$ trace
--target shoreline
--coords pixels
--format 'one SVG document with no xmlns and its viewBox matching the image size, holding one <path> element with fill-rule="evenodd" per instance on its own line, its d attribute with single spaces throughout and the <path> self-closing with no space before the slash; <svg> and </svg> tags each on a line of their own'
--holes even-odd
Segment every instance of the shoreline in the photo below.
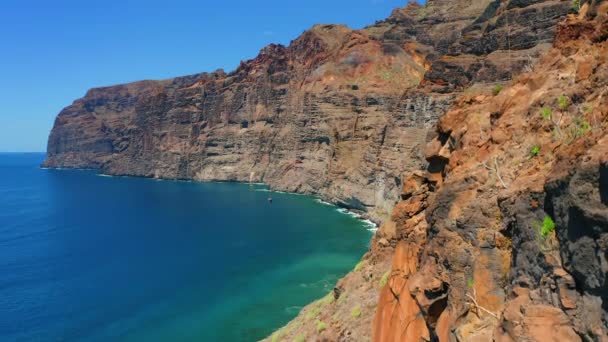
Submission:
<svg viewBox="0 0 608 342">
<path fill-rule="evenodd" d="M 304 193 L 290 192 L 278 190 L 273 190 L 269 184 L 262 182 L 249 182 L 233 180 L 216 180 L 200 181 L 192 179 L 177 179 L 158 177 L 152 177 L 132 175 L 115 175 L 102 173 L 100 168 L 56 167 L 44 166 L 40 165 L 40 170 L 61 170 L 88 171 L 94 171 L 99 172 L 95 175 L 102 177 L 117 178 L 135 178 L 148 179 L 160 181 L 168 181 L 181 182 L 198 183 L 202 184 L 207 183 L 230 183 L 250 185 L 266 186 L 266 189 L 255 191 L 262 191 L 301 196 L 310 196 L 317 202 L 321 204 L 335 207 L 336 210 L 341 213 L 352 217 L 363 223 L 365 229 L 374 234 L 376 233 L 381 224 L 381 223 L 374 221 L 363 212 L 344 207 L 332 202 L 318 194 Z"/>
</svg>

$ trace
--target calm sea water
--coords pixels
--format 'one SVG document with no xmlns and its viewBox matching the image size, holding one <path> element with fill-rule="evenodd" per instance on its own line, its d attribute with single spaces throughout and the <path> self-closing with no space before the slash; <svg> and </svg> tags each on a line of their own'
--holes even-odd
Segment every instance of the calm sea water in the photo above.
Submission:
<svg viewBox="0 0 608 342">
<path fill-rule="evenodd" d="M 330 291 L 336 281 L 355 265 L 367 248 L 371 234 L 363 223 L 309 197 L 273 193 L 274 204 L 269 205 L 264 187 L 235 184 L 177 182 L 146 179 L 102 177 L 91 171 L 42 170 L 37 167 L 44 158 L 44 154 L 0 154 L 0 341 L 253 341 L 264 337 L 294 317 L 302 306 Z"/>
</svg>

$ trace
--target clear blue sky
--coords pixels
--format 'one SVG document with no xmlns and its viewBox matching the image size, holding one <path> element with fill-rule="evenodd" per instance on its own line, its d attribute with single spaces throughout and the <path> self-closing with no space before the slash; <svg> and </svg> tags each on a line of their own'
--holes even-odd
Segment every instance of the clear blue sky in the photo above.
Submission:
<svg viewBox="0 0 608 342">
<path fill-rule="evenodd" d="M 58 112 L 74 100 L 84 95 L 88 88 L 146 79 L 160 79 L 223 68 L 230 72 L 241 60 L 253 58 L 263 46 L 273 42 L 287 44 L 304 30 L 317 23 L 341 23 L 357 29 L 388 16 L 393 8 L 404 6 L 407 0 L 307 0 L 303 1 L 265 0 L 198 0 L 106 0 L 102 1 L 74 0 L 0 0 L 0 151 L 45 151 L 49 131 Z"/>
</svg>

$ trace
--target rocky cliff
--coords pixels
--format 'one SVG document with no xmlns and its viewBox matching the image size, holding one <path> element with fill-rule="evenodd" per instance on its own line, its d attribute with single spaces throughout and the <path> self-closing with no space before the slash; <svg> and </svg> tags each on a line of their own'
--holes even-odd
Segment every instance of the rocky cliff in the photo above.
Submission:
<svg viewBox="0 0 608 342">
<path fill-rule="evenodd" d="M 608 4 L 605 0 L 582 4 L 579 15 L 571 15 L 560 23 L 553 47 L 544 53 L 536 65 L 504 84 L 504 88 L 482 89 L 470 88 L 458 97 L 436 126 L 436 136 L 424 148 L 426 167 L 410 171 L 404 175 L 400 198 L 390 217 L 374 237 L 370 251 L 353 271 L 338 283 L 329 296 L 306 307 L 300 316 L 273 336 L 283 340 L 466 341 L 607 341 L 608 336 L 608 109 Z"/>
<path fill-rule="evenodd" d="M 304 308 L 298 317 L 274 334 L 270 340 L 387 341 L 608 341 L 608 136 L 608 76 L 608 5 L 605 1 L 535 0 L 429 0 L 425 7 L 412 3 L 395 10 L 388 18 L 358 31 L 339 25 L 316 25 L 287 46 L 271 45 L 230 73 L 219 71 L 160 81 L 146 81 L 92 90 L 61 112 L 50 135 L 46 167 L 96 167 L 109 174 L 200 180 L 264 181 L 274 189 L 314 194 L 383 222 L 362 262 L 324 298 Z"/>
<path fill-rule="evenodd" d="M 341 25 L 318 25 L 305 32 L 288 46 L 272 45 L 265 47 L 256 58 L 244 62 L 232 73 L 218 71 L 161 81 L 147 81 L 93 89 L 59 114 L 49 138 L 47 167 L 97 168 L 107 174 L 177 179 L 247 181 L 264 182 L 278 190 L 316 194 L 331 202 L 356 210 L 379 222 L 387 218 L 398 196 L 402 173 L 422 166 L 421 146 L 426 143 L 429 129 L 451 104 L 456 92 L 481 82 L 503 81 L 529 66 L 552 39 L 556 21 L 571 9 L 570 1 L 513 1 L 429 0 L 425 7 L 412 3 L 393 12 L 390 17 L 361 30 L 353 30 Z"/>
</svg>

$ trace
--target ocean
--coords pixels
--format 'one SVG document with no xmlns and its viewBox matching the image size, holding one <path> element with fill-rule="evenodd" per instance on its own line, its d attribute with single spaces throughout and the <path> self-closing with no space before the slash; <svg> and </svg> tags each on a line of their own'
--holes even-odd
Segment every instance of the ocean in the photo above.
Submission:
<svg viewBox="0 0 608 342">
<path fill-rule="evenodd" d="M 303 306 L 331 291 L 336 281 L 354 267 L 368 248 L 371 234 L 364 222 L 308 196 L 268 192 L 266 186 L 230 183 L 206 183 L 100 176 L 95 171 L 77 170 L 47 170 L 38 168 L 46 155 L 40 154 L 0 154 L 0 341 L 254 341 L 265 337 L 295 317 Z M 267 200 L 270 193 L 274 199 L 271 205 Z"/>
</svg>

